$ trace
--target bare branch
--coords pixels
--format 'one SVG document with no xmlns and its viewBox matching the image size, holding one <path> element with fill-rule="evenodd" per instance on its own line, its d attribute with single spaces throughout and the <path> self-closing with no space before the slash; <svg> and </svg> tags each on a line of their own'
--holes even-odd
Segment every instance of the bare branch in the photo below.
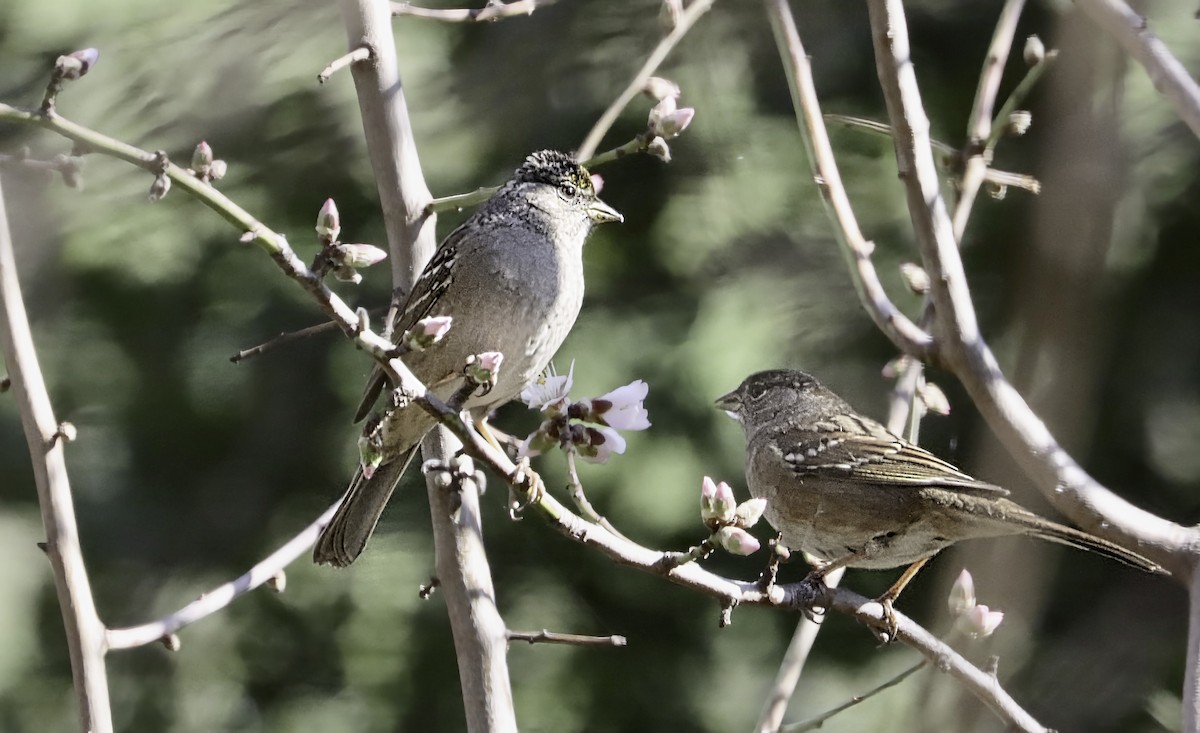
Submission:
<svg viewBox="0 0 1200 733">
<path fill-rule="evenodd" d="M 507 3 L 496 0 L 489 0 L 483 7 L 470 9 L 435 9 L 416 6 L 405 2 L 391 2 L 391 12 L 393 16 L 405 16 L 429 19 L 445 22 L 458 22 L 463 23 L 495 21 L 513 17 L 532 15 L 537 8 L 551 5 L 556 0 L 517 0 Z"/>
<path fill-rule="evenodd" d="M 533 632 L 507 631 L 507 638 L 511 641 L 524 641 L 530 644 L 541 643 L 560 644 L 589 647 L 627 647 L 627 639 L 623 636 L 618 635 L 604 636 L 594 636 L 557 633 L 544 630 Z"/>
<path fill-rule="evenodd" d="M 1154 33 L 1149 28 L 1146 20 L 1121 0 L 1079 0 L 1076 4 L 1099 26 L 1110 35 L 1140 64 L 1145 68 L 1156 90 L 1163 94 L 1179 116 L 1196 136 L 1200 136 L 1200 88 L 1187 70 Z"/>
<path fill-rule="evenodd" d="M 43 548 L 50 560 L 68 644 L 72 673 L 82 729 L 99 733 L 109 733 L 113 730 L 104 656 L 105 652 L 104 626 L 97 614 L 81 550 L 64 454 L 65 441 L 54 438 L 60 431 L 43 379 L 20 290 L 6 208 L 0 191 L 0 343 L 30 452 L 46 539 Z"/>
<path fill-rule="evenodd" d="M 341 503 L 340 498 L 311 524 L 270 555 L 240 576 L 200 596 L 197 600 L 158 620 L 132 627 L 106 630 L 108 649 L 128 649 L 153 643 L 172 636 L 185 627 L 228 606 L 236 598 L 263 585 L 272 583 L 282 573 L 284 568 L 311 548 L 320 532 L 332 517 Z"/>
<path fill-rule="evenodd" d="M 361 46 L 353 49 L 329 63 L 317 76 L 318 82 L 324 84 L 337 71 L 354 63 L 368 60 L 371 55 L 371 51 L 369 47 Z"/>
</svg>

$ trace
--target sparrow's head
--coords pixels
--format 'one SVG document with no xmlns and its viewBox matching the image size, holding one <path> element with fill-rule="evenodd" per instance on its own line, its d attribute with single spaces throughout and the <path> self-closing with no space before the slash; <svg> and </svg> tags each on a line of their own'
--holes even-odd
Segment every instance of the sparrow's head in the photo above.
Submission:
<svg viewBox="0 0 1200 733">
<path fill-rule="evenodd" d="M 536 205 L 553 209 L 552 214 L 581 216 L 589 226 L 610 221 L 623 222 L 623 215 L 598 198 L 593 179 L 587 170 L 567 154 L 552 150 L 542 150 L 529 155 L 517 170 L 506 188 L 527 194 Z"/>
<path fill-rule="evenodd" d="M 804 412 L 827 397 L 837 398 L 812 376 L 798 370 L 774 369 L 751 374 L 734 390 L 716 400 L 716 406 L 744 425 L 747 429 L 773 420 L 777 415 Z"/>
</svg>

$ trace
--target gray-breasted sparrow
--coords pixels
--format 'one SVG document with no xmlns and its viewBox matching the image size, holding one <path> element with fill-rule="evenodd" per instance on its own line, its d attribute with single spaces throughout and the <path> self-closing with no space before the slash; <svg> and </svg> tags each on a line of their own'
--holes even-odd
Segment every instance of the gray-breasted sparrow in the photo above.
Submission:
<svg viewBox="0 0 1200 733">
<path fill-rule="evenodd" d="M 582 248 L 595 223 L 622 221 L 621 215 L 598 198 L 589 172 L 567 155 L 553 150 L 532 153 L 505 184 L 464 223 L 448 235 L 424 269 L 399 312 L 393 331 L 398 336 L 428 316 L 451 316 L 454 322 L 442 342 L 430 348 L 403 356 L 406 365 L 443 400 L 451 397 L 463 384 L 462 371 L 468 356 L 495 351 L 505 356 L 495 383 L 485 394 L 474 394 L 463 406 L 479 424 L 490 411 L 512 399 L 545 368 L 573 326 L 581 306 L 584 289 Z M 314 562 L 346 567 L 362 552 L 396 484 L 435 420 L 416 404 L 386 408 L 373 430 L 384 458 L 368 480 L 359 469 L 348 488 L 344 502 L 318 540 L 314 552 Z M 356 418 L 360 419 L 369 412 L 385 383 L 381 372 L 376 369 Z"/>
</svg>

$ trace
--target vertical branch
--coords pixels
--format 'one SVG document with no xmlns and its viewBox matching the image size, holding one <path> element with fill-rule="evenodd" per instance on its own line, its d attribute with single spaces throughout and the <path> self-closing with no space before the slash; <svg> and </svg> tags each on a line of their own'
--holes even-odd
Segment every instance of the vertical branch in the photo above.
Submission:
<svg viewBox="0 0 1200 733">
<path fill-rule="evenodd" d="M 425 211 L 432 198 L 423 177 L 397 65 L 389 4 L 386 0 L 340 0 L 350 46 L 370 48 L 370 60 L 351 66 L 358 95 L 367 145 L 376 178 L 392 256 L 394 286 L 407 292 L 435 248 L 435 216 Z M 468 732 L 517 730 L 506 660 L 507 641 L 505 625 L 496 606 L 494 590 L 484 548 L 478 510 L 478 485 L 465 479 L 453 493 L 436 481 L 436 471 L 426 477 L 434 534 L 436 571 L 443 589 L 455 644 Z M 462 444 L 444 428 L 438 427 L 423 443 L 423 456 L 446 465 Z"/>
<path fill-rule="evenodd" d="M 408 290 L 436 247 L 436 215 L 425 215 L 425 209 L 432 197 L 423 175 L 399 73 L 388 3 L 369 0 L 344 0 L 340 2 L 350 48 L 368 48 L 370 55 L 367 61 L 351 64 L 370 161 L 376 181 L 390 250 L 394 285 Z"/>
<path fill-rule="evenodd" d="M 480 486 L 475 478 L 464 475 L 451 459 L 440 464 L 455 473 L 452 483 L 441 480 L 449 477 L 443 468 L 429 472 L 427 478 L 436 554 L 436 573 L 451 621 L 467 719 L 467 730 L 473 733 L 516 733 L 517 729 L 507 662 L 508 637 L 506 625 L 497 608 L 495 591 L 483 541 L 479 498 Z M 429 435 L 423 444 L 425 455 L 453 456 L 463 445 L 448 431 L 440 428 Z"/>
<path fill-rule="evenodd" d="M 56 421 L 37 358 L 17 278 L 13 248 L 2 191 L 0 189 L 0 310 L 3 316 L 0 326 L 0 342 L 30 451 L 46 538 L 45 551 L 52 566 L 56 590 L 67 636 L 72 672 L 82 729 L 86 733 L 112 733 L 112 725 L 105 662 L 105 628 L 97 614 L 81 550 L 63 450 L 65 440 Z"/>
<path fill-rule="evenodd" d="M 1182 694 L 1182 713 L 1183 723 L 1181 729 L 1183 733 L 1200 733 L 1200 565 L 1192 570 L 1190 579 L 1187 654 L 1184 684 Z"/>
</svg>

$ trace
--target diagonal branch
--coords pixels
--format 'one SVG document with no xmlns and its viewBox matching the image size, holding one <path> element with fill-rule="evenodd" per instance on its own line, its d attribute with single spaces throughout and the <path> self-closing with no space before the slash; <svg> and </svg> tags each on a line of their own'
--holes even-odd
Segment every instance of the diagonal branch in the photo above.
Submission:
<svg viewBox="0 0 1200 733">
<path fill-rule="evenodd" d="M 1077 0 L 1076 5 L 1099 26 L 1117 41 L 1126 52 L 1145 68 L 1156 90 L 1163 94 L 1179 116 L 1196 136 L 1200 137 L 1200 87 L 1188 71 L 1157 36 L 1149 29 L 1146 19 L 1121 0 Z"/>
</svg>

